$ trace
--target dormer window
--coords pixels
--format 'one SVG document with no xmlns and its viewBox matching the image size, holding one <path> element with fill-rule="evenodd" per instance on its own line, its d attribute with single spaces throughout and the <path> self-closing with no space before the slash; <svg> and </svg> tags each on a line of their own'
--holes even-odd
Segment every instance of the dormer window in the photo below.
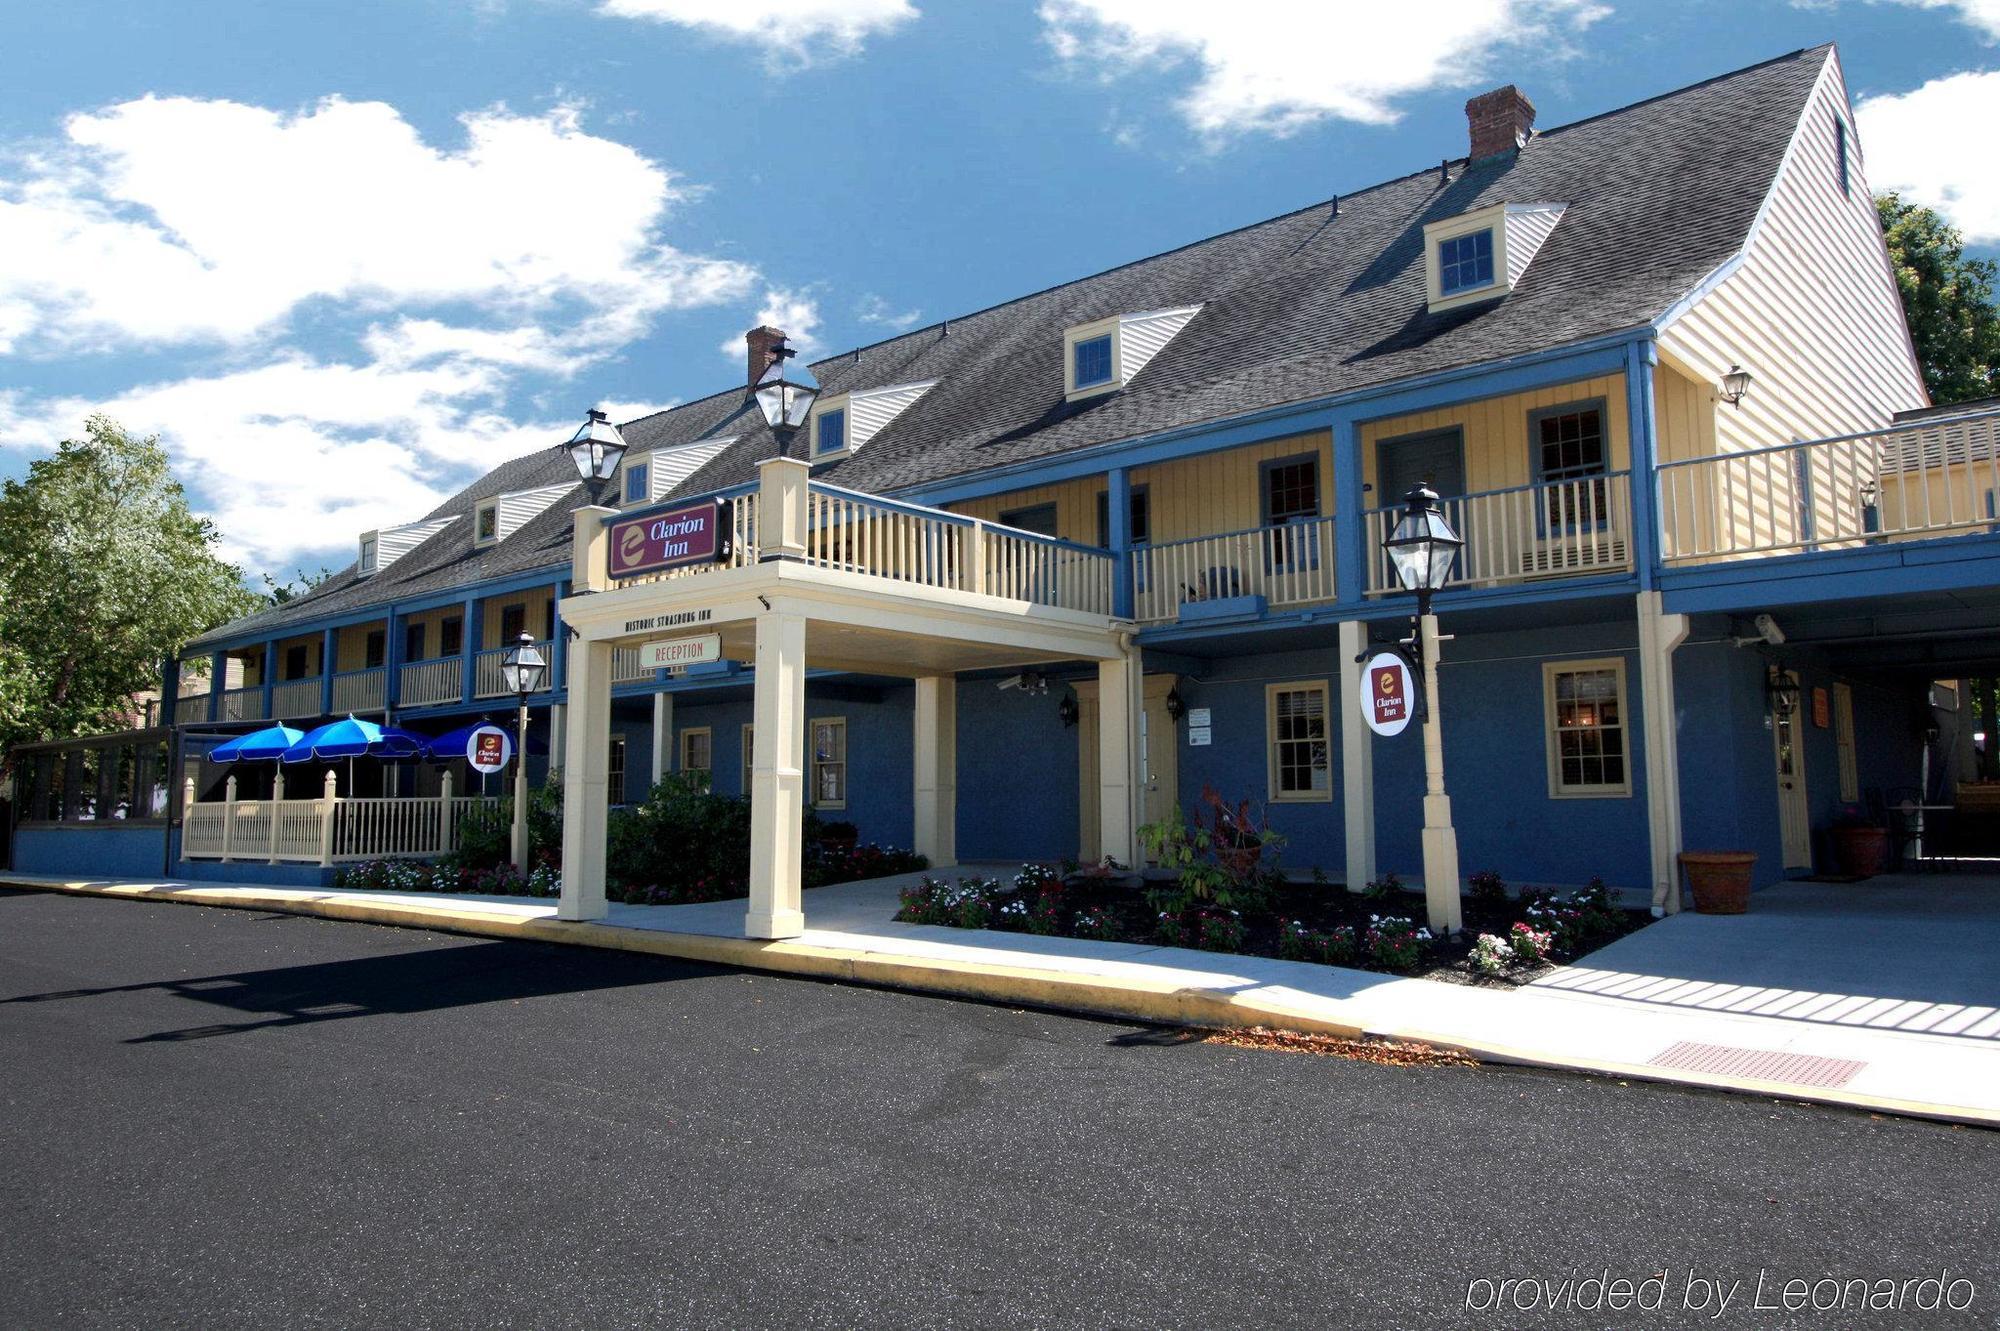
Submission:
<svg viewBox="0 0 2000 1331">
<path fill-rule="evenodd" d="M 1425 225 L 1425 261 L 1428 307 L 1433 312 L 1505 296 L 1518 284 L 1533 258 L 1562 216 L 1566 205 L 1555 203 L 1495 204 Z"/>
<path fill-rule="evenodd" d="M 1440 241 L 1438 257 L 1441 293 L 1447 296 L 1492 285 L 1494 278 L 1493 253 L 1493 231 L 1489 228 L 1482 228 L 1476 232 Z"/>
<path fill-rule="evenodd" d="M 361 538 L 358 565 L 358 572 L 362 575 L 371 575 L 376 572 L 378 545 L 377 537 L 372 533 Z"/>
<path fill-rule="evenodd" d="M 1093 387 L 1110 383 L 1113 377 L 1112 364 L 1112 337 L 1110 333 L 1100 335 L 1073 342 L 1073 386 L 1078 389 Z"/>
<path fill-rule="evenodd" d="M 480 504 L 476 511 L 474 546 L 481 546 L 493 544 L 499 539 L 499 513 L 497 500 L 489 500 Z"/>
<path fill-rule="evenodd" d="M 624 501 L 628 504 L 647 502 L 650 497 L 650 488 L 649 464 L 645 462 L 628 462 L 624 465 Z"/>
<path fill-rule="evenodd" d="M 838 407 L 820 412 L 816 415 L 813 442 L 813 454 L 815 458 L 843 452 L 847 450 L 847 411 L 845 407 Z"/>
<path fill-rule="evenodd" d="M 1198 305 L 1106 318 L 1068 329 L 1065 334 L 1064 389 L 1066 400 L 1075 401 L 1124 388 L 1202 308 Z"/>
<path fill-rule="evenodd" d="M 818 463 L 856 453 L 934 386 L 936 380 L 862 389 L 821 397 L 814 406 L 810 424 L 811 460 Z"/>
</svg>

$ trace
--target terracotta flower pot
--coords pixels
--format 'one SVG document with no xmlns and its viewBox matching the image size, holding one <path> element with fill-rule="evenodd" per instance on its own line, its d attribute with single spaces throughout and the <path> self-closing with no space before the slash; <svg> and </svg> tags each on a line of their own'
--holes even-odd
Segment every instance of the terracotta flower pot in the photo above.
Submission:
<svg viewBox="0 0 2000 1331">
<path fill-rule="evenodd" d="M 1836 855 L 1844 873 L 1864 877 L 1873 876 L 1881 872 L 1889 857 L 1889 841 L 1887 829 L 1877 826 L 1846 826 L 1832 828 L 1830 835 Z"/>
<path fill-rule="evenodd" d="M 1690 851 L 1680 853 L 1679 860 L 1686 873 L 1697 911 L 1701 913 L 1720 914 L 1744 913 L 1749 902 L 1752 868 L 1757 857 L 1753 852 L 1730 851 Z"/>
</svg>

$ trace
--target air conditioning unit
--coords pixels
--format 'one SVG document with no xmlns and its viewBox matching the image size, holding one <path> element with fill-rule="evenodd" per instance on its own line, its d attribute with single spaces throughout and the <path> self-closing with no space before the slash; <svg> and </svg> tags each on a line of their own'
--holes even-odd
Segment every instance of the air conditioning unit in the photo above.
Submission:
<svg viewBox="0 0 2000 1331">
<path fill-rule="evenodd" d="M 1584 537 L 1552 540 L 1537 543 L 1521 552 L 1521 573 L 1533 575 L 1559 575 L 1581 570 L 1623 568 L 1628 562 L 1627 544 L 1623 537 L 1604 534 L 1593 534 Z"/>
</svg>

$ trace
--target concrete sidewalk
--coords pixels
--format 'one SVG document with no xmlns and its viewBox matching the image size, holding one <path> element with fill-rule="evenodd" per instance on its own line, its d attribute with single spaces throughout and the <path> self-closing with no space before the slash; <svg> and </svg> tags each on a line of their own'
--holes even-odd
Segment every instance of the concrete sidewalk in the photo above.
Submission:
<svg viewBox="0 0 2000 1331">
<path fill-rule="evenodd" d="M 2000 1014 L 1979 1013 L 1929 1029 L 1818 1021 L 1647 1001 L 1572 983 L 1594 969 L 1573 966 L 1524 988 L 1473 987 L 1304 963 L 1159 947 L 895 923 L 897 890 L 918 875 L 817 889 L 805 894 L 809 929 L 800 939 L 772 944 L 741 939 L 742 902 L 663 907 L 612 905 L 607 920 L 589 924 L 559 923 L 551 900 L 208 884 L 176 880 L 72 880 L 13 874 L 0 882 L 119 898 L 285 911 L 331 918 L 649 952 L 790 973 L 1169 1024 L 1276 1027 L 1435 1044 L 1486 1059 L 1715 1088 L 2000 1127 Z M 1645 932 L 1676 927 L 1676 917 Z"/>
</svg>

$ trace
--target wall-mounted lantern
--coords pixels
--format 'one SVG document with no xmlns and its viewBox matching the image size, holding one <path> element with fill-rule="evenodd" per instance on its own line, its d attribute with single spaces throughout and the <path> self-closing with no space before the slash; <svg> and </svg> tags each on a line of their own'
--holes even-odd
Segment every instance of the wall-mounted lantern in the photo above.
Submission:
<svg viewBox="0 0 2000 1331">
<path fill-rule="evenodd" d="M 1749 371 L 1743 369 L 1740 365 L 1732 364 L 1728 372 L 1723 375 L 1718 392 L 1719 399 L 1739 408 L 1741 401 L 1750 389 L 1753 377 Z"/>
</svg>

